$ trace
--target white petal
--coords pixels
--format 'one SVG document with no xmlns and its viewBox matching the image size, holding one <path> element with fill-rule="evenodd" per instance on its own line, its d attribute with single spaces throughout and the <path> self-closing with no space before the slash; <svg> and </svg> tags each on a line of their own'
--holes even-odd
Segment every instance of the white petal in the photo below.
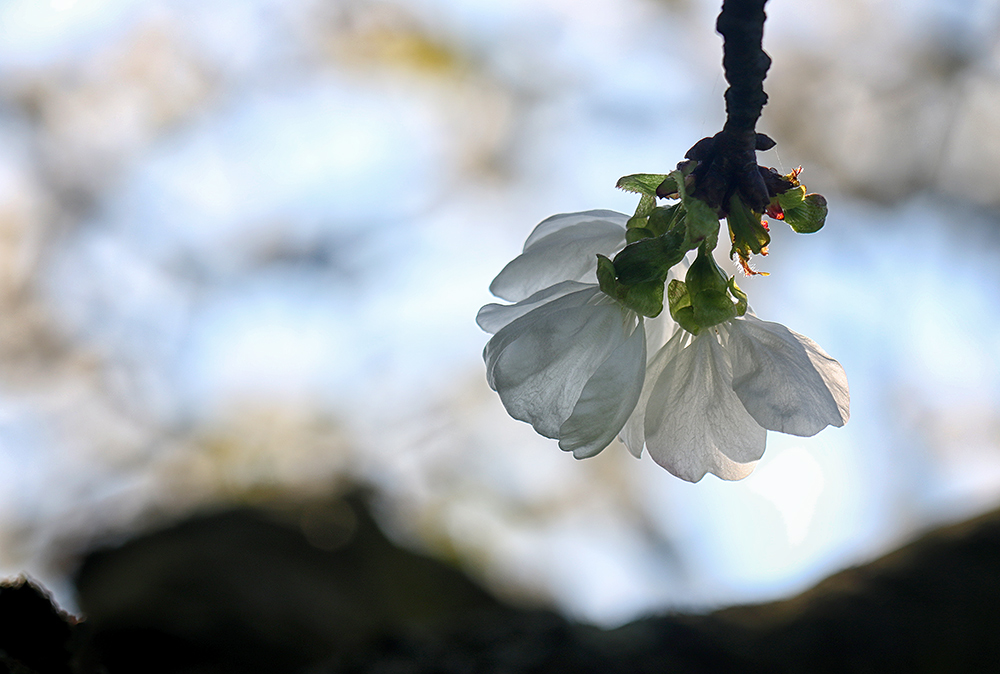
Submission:
<svg viewBox="0 0 1000 674">
<path fill-rule="evenodd" d="M 532 330 L 535 323 L 546 319 L 550 314 L 597 302 L 601 292 L 594 286 L 588 286 L 586 289 L 574 292 L 540 305 L 533 310 L 509 323 L 497 332 L 487 343 L 484 349 L 483 356 L 486 365 L 488 383 L 495 391 L 494 370 L 500 356 L 504 350 L 511 343 Z"/>
<path fill-rule="evenodd" d="M 733 388 L 748 411 L 761 426 L 771 430 L 802 436 L 813 436 L 828 425 L 842 427 L 849 417 L 849 394 L 846 375 L 841 365 L 824 352 L 815 342 L 777 323 L 763 321 L 751 316 L 730 321 L 727 346 L 733 365 Z"/>
<path fill-rule="evenodd" d="M 555 285 L 548 287 L 515 304 L 505 305 L 493 303 L 483 306 L 477 315 L 476 321 L 483 330 L 489 333 L 494 333 L 518 318 L 543 305 L 568 294 L 582 290 L 597 288 L 596 284 L 585 284 L 572 281 L 566 281 Z"/>
<path fill-rule="evenodd" d="M 490 285 L 490 291 L 500 298 L 515 302 L 520 301 L 543 289 L 563 281 L 596 282 L 597 253 L 610 257 L 625 244 L 625 229 L 617 223 L 607 220 L 597 219 L 577 223 L 570 227 L 559 229 L 531 243 L 523 253 L 507 264 Z"/>
<path fill-rule="evenodd" d="M 650 362 L 665 344 L 681 330 L 680 326 L 673 320 L 666 306 L 664 309 L 657 317 L 650 319 L 646 319 L 646 333 L 647 357 Z"/>
<path fill-rule="evenodd" d="M 709 471 L 724 479 L 739 479 L 752 472 L 752 465 L 745 465 L 760 458 L 765 448 L 766 431 L 755 422 L 733 391 L 731 365 L 713 330 L 704 331 L 665 366 L 652 391 L 645 412 L 644 430 L 646 446 L 655 461 L 680 478 L 696 483 Z"/>
<path fill-rule="evenodd" d="M 679 328 L 667 343 L 655 352 L 649 360 L 645 374 L 642 392 L 634 411 L 623 429 L 620 438 L 635 458 L 641 458 L 643 448 L 645 440 L 644 429 L 645 410 L 653 388 L 664 368 L 689 342 L 691 334 Z M 647 350 L 651 341 L 647 335 Z"/>
<path fill-rule="evenodd" d="M 583 223 L 598 220 L 609 221 L 624 230 L 630 216 L 610 210 L 591 210 L 589 211 L 559 214 L 547 218 L 537 225 L 525 241 L 522 252 L 525 252 L 540 240 L 557 231 Z"/>
<path fill-rule="evenodd" d="M 623 309 L 615 303 L 582 304 L 578 301 L 589 294 L 592 300 L 600 291 L 585 290 L 565 296 L 538 308 L 504 327 L 490 340 L 484 352 L 489 383 L 498 393 L 511 417 L 530 423 L 541 435 L 556 438 L 562 425 L 571 414 L 587 382 L 603 362 L 629 335 L 631 325 L 626 332 Z"/>
<path fill-rule="evenodd" d="M 562 425 L 559 431 L 559 447 L 565 451 L 570 451 L 579 459 L 596 455 L 612 442 L 632 413 L 639 398 L 643 385 L 646 361 L 644 328 L 641 319 L 630 337 L 613 351 L 588 380 L 570 416 Z"/>
</svg>

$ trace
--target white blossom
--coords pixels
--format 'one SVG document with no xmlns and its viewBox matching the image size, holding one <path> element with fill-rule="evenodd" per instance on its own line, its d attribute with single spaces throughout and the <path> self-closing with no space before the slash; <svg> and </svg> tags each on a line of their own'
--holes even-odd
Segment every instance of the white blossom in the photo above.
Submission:
<svg viewBox="0 0 1000 674">
<path fill-rule="evenodd" d="M 526 241 L 522 254 L 509 263 L 490 285 L 492 293 L 515 304 L 488 304 L 480 310 L 477 321 L 485 331 L 495 333 L 484 350 L 489 385 L 497 391 L 509 415 L 531 424 L 539 434 L 559 440 L 559 446 L 579 459 L 597 454 L 615 439 L 634 410 L 642 390 L 648 351 L 657 351 L 674 325 L 670 318 L 645 319 L 603 293 L 595 282 L 583 282 L 596 280 L 596 254 L 611 256 L 624 246 L 627 216 L 607 210 L 553 216 L 539 224 Z"/>
<path fill-rule="evenodd" d="M 611 256 L 625 245 L 625 226 L 628 220 L 627 215 L 607 210 L 594 210 L 584 212 L 554 215 L 540 222 L 526 240 L 521 254 L 505 266 L 490 285 L 491 293 L 504 300 L 518 302 L 544 289 L 565 281 L 596 283 L 597 254 Z"/>
<path fill-rule="evenodd" d="M 491 292 L 513 304 L 488 304 L 479 311 L 477 323 L 493 335 L 484 351 L 488 381 L 512 417 L 530 423 L 539 434 L 559 440 L 559 446 L 579 458 L 594 456 L 619 437 L 633 455 L 640 457 L 644 447 L 658 464 L 680 478 L 695 482 L 710 472 L 727 481 L 747 477 L 764 451 L 768 430 L 810 437 L 829 425 L 841 427 L 849 418 L 849 393 L 844 369 L 813 341 L 777 323 L 763 321 L 750 314 L 700 329 L 697 337 L 679 327 L 665 311 L 653 319 L 644 318 L 603 292 L 596 282 L 597 254 L 611 257 L 624 246 L 627 216 L 607 210 L 556 215 L 540 223 L 527 239 L 522 253 L 505 267 L 491 285 Z M 667 277 L 674 278 L 689 266 L 683 261 Z"/>
<path fill-rule="evenodd" d="M 828 425 L 842 427 L 849 419 L 849 393 L 844 369 L 811 340 L 777 323 L 765 322 L 750 314 L 701 331 L 697 338 L 681 330 L 650 360 L 640 402 L 620 436 L 635 456 L 640 456 L 644 445 L 656 462 L 681 479 L 698 482 L 707 472 L 729 480 L 746 477 L 764 452 L 767 429 L 802 436 L 813 436 Z"/>
<path fill-rule="evenodd" d="M 530 423 L 541 435 L 559 439 L 560 447 L 580 458 L 594 455 L 612 442 L 634 409 L 643 385 L 646 360 L 645 334 L 642 320 L 602 293 L 596 285 L 565 282 L 571 288 L 584 286 L 562 295 L 567 286 L 562 284 L 542 291 L 527 300 L 533 307 L 499 329 L 484 350 L 488 382 L 498 393 L 508 413 L 515 418 Z M 507 306 L 511 315 L 521 314 L 522 305 Z M 495 304 L 490 318 L 501 312 Z"/>
</svg>

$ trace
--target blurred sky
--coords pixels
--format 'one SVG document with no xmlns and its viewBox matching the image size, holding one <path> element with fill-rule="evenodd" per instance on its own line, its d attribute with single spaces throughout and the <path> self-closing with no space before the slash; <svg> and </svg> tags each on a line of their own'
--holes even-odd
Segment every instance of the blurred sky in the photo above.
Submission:
<svg viewBox="0 0 1000 674">
<path fill-rule="evenodd" d="M 508 598 L 554 604 L 573 617 L 611 626 L 650 611 L 769 599 L 797 591 L 840 567 L 869 559 L 933 524 L 970 515 L 1000 500 L 1000 283 L 1000 46 L 1000 2 L 993 0 L 770 0 L 764 45 L 775 61 L 765 86 L 771 97 L 759 127 L 779 142 L 759 159 L 786 172 L 803 164 L 803 181 L 832 202 L 826 229 L 806 237 L 776 226 L 770 255 L 756 263 L 772 275 L 741 280 L 758 315 L 810 336 L 846 367 L 852 388 L 852 421 L 808 440 L 769 433 L 767 452 L 752 476 L 740 482 L 685 483 L 616 445 L 581 463 L 506 414 L 485 382 L 476 310 L 491 299 L 486 288 L 538 221 L 556 212 L 634 208 L 636 199 L 612 188 L 621 174 L 669 171 L 695 141 L 719 130 L 724 120 L 718 2 L 703 0 L 163 0 L 1 0 L 0 5 L 0 440 L 0 576 L 28 571 L 74 607 L 68 575 L 86 548 L 215 504 L 321 495 L 353 481 L 375 487 L 382 521 L 398 541 L 454 560 Z"/>
</svg>

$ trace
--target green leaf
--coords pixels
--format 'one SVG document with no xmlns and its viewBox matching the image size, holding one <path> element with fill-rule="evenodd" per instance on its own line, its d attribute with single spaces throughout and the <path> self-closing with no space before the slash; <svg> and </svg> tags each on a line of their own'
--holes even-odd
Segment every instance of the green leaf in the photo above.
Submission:
<svg viewBox="0 0 1000 674">
<path fill-rule="evenodd" d="M 680 247 L 680 237 L 675 233 L 668 233 L 657 237 L 639 240 L 626 246 L 613 258 L 618 280 L 625 285 L 633 285 L 658 280 L 662 285 L 670 268 L 681 261 L 686 251 Z"/>
<path fill-rule="evenodd" d="M 658 236 L 662 235 L 669 231 L 678 220 L 683 217 L 684 212 L 682 204 L 677 203 L 667 207 L 659 207 L 653 210 L 649 215 L 647 227 L 651 230 Z"/>
<path fill-rule="evenodd" d="M 643 194 L 640 199 L 633 217 L 641 217 L 650 215 L 656 207 L 656 197 L 645 194 Z"/>
<path fill-rule="evenodd" d="M 679 170 L 675 170 L 668 174 L 667 178 L 671 179 L 682 201 L 686 198 L 686 187 L 685 180 L 686 174 Z"/>
<path fill-rule="evenodd" d="M 656 188 L 669 176 L 660 174 L 634 174 L 620 178 L 616 185 L 617 188 L 651 197 L 655 197 L 656 193 Z"/>
<path fill-rule="evenodd" d="M 715 211 L 704 202 L 694 197 L 686 197 L 684 203 L 686 211 L 685 220 L 686 226 L 683 246 L 687 251 L 700 246 L 706 246 L 710 249 L 714 249 L 718 242 L 719 218 Z"/>
<path fill-rule="evenodd" d="M 806 194 L 806 187 L 803 185 L 799 185 L 775 196 L 781 209 L 786 211 L 798 207 L 802 202 Z"/>
<path fill-rule="evenodd" d="M 814 233 L 823 227 L 828 211 L 827 200 L 821 194 L 808 194 L 797 208 L 784 211 L 784 221 L 789 224 L 796 233 Z"/>
</svg>

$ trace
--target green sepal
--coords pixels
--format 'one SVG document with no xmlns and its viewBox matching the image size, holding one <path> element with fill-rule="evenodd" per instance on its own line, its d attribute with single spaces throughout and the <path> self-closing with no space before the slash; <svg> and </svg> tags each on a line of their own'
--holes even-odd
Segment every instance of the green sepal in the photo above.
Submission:
<svg viewBox="0 0 1000 674">
<path fill-rule="evenodd" d="M 726 292 L 712 289 L 708 289 L 694 295 L 691 299 L 694 311 L 693 316 L 696 323 L 703 327 L 710 327 L 729 320 L 736 316 L 736 307 Z"/>
<path fill-rule="evenodd" d="M 635 227 L 626 230 L 626 242 L 629 244 L 645 239 L 654 237 L 655 233 L 651 230 L 645 227 Z"/>
<path fill-rule="evenodd" d="M 686 251 L 706 244 L 710 249 L 714 249 L 718 241 L 719 218 L 715 210 L 702 201 L 688 194 L 684 181 L 685 174 L 678 169 L 670 174 L 676 184 L 684 211 L 685 237 L 682 245 Z"/>
<path fill-rule="evenodd" d="M 685 247 L 689 250 L 704 245 L 714 250 L 718 242 L 719 226 L 719 219 L 717 213 L 710 207 L 700 200 L 692 197 L 688 199 L 689 203 L 685 204 L 687 211 L 685 219 L 686 226 Z"/>
<path fill-rule="evenodd" d="M 627 286 L 657 280 L 662 284 L 665 280 L 669 269 L 679 262 L 686 252 L 680 245 L 680 234 L 673 232 L 660 236 L 642 239 L 627 245 L 614 257 L 614 265 L 618 281 Z"/>
<path fill-rule="evenodd" d="M 821 195 L 813 193 L 805 196 L 802 202 L 795 208 L 784 211 L 784 221 L 797 233 L 814 233 L 824 226 L 828 210 L 827 200 Z"/>
<path fill-rule="evenodd" d="M 648 216 L 652 213 L 656 206 L 656 197 L 644 194 L 640 197 L 640 200 L 633 217 L 641 217 Z"/>
<path fill-rule="evenodd" d="M 627 307 L 646 317 L 655 318 L 662 312 L 664 295 L 664 284 L 662 280 L 658 280 L 627 287 L 624 297 L 620 301 Z"/>
<path fill-rule="evenodd" d="M 716 263 L 710 250 L 703 247 L 699 251 L 697 256 L 688 269 L 685 278 L 685 282 L 691 295 L 695 296 L 706 290 L 725 291 L 728 286 L 728 278 Z"/>
<path fill-rule="evenodd" d="M 694 319 L 694 309 L 691 305 L 690 297 L 685 283 L 675 279 L 670 282 L 667 287 L 667 297 L 669 310 L 672 318 L 684 329 L 690 333 L 696 335 L 700 332 L 700 327 Z"/>
<path fill-rule="evenodd" d="M 669 176 L 661 174 L 632 174 L 620 178 L 616 184 L 617 188 L 655 198 L 657 187 L 661 185 Z"/>
<path fill-rule="evenodd" d="M 744 316 L 748 309 L 748 298 L 746 294 L 735 282 L 735 276 L 729 278 L 728 288 L 731 294 L 737 299 L 736 310 L 736 315 L 740 317 Z"/>
<path fill-rule="evenodd" d="M 696 323 L 702 327 L 709 327 L 730 319 L 736 315 L 736 308 L 728 294 L 729 279 L 717 265 L 710 250 L 703 247 L 699 251 L 698 255 L 688 270 L 685 280 L 693 309 L 693 317 Z"/>
<path fill-rule="evenodd" d="M 628 219 L 626 226 L 626 230 L 637 228 L 646 228 L 648 221 L 648 216 L 633 216 Z"/>
<path fill-rule="evenodd" d="M 730 201 L 730 208 L 727 217 L 727 221 L 732 242 L 730 258 L 739 253 L 740 259 L 745 261 L 749 259 L 750 254 L 759 254 L 766 249 L 770 241 L 770 234 L 761 222 L 761 215 L 744 204 L 738 195 L 733 195 Z"/>
<path fill-rule="evenodd" d="M 654 318 L 662 312 L 664 287 L 663 280 L 654 280 L 631 285 L 624 285 L 616 278 L 615 265 L 610 259 L 598 253 L 597 275 L 600 289 L 626 307 L 646 317 Z"/>
<path fill-rule="evenodd" d="M 670 206 L 655 208 L 649 215 L 647 227 L 654 232 L 657 237 L 668 232 L 682 218 L 684 213 L 682 204 L 677 203 Z"/>
<path fill-rule="evenodd" d="M 600 289 L 609 296 L 617 298 L 618 294 L 618 283 L 616 278 L 616 274 L 613 262 L 604 255 L 597 254 L 597 268 L 596 273 Z"/>
</svg>

